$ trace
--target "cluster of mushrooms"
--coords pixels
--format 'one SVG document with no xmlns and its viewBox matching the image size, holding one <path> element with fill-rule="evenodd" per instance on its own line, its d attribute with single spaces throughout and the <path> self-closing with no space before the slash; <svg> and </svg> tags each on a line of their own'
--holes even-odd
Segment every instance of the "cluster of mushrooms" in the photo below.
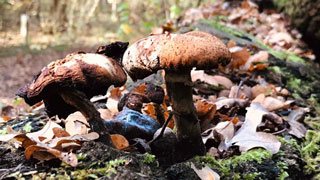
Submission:
<svg viewBox="0 0 320 180">
<path fill-rule="evenodd" d="M 205 148 L 201 138 L 201 131 L 199 122 L 192 98 L 192 83 L 190 74 L 191 68 L 204 69 L 211 69 L 221 66 L 227 65 L 230 61 L 231 55 L 224 43 L 213 35 L 204 32 L 194 31 L 183 34 L 165 34 L 151 35 L 136 42 L 128 48 L 128 43 L 119 42 L 115 42 L 98 49 L 96 53 L 87 53 L 81 52 L 69 54 L 65 58 L 53 62 L 44 67 L 39 74 L 35 76 L 32 82 L 20 89 L 17 95 L 24 98 L 29 105 L 33 105 L 43 100 L 47 112 L 50 117 L 56 115 L 62 118 L 66 118 L 70 114 L 76 111 L 80 111 L 88 121 L 92 130 L 100 134 L 99 141 L 112 146 L 108 129 L 104 126 L 104 121 L 89 99 L 97 95 L 101 95 L 105 94 L 111 85 L 118 87 L 126 84 L 127 76 L 125 72 L 134 80 L 142 79 L 162 69 L 165 69 L 165 79 L 167 92 L 171 103 L 173 115 L 177 131 L 177 151 L 184 153 L 186 158 L 196 155 L 201 155 L 205 153 Z"/>
</svg>

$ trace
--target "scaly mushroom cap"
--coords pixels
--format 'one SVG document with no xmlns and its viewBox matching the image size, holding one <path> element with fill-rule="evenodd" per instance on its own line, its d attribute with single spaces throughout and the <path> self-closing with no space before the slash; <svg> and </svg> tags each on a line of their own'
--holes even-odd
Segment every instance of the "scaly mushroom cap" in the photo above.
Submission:
<svg viewBox="0 0 320 180">
<path fill-rule="evenodd" d="M 114 85 L 117 87 L 123 85 L 126 81 L 126 74 L 119 64 L 113 59 L 100 54 L 90 53 L 73 53 L 66 56 L 66 58 L 52 62 L 42 69 L 41 71 L 34 79 L 31 83 L 20 89 L 17 95 L 23 97 L 28 104 L 32 105 L 42 100 L 44 100 L 49 115 L 54 115 L 56 114 L 64 116 L 74 110 L 74 109 L 62 101 L 62 100 L 58 93 L 65 88 L 74 88 L 84 93 L 89 98 L 96 95 L 105 94 L 110 85 Z M 59 109 L 63 110 L 63 105 L 67 112 L 62 114 Z"/>
<path fill-rule="evenodd" d="M 211 69 L 217 67 L 219 64 L 223 66 L 229 63 L 231 58 L 231 55 L 228 49 L 222 41 L 213 35 L 203 32 L 193 31 L 183 34 L 170 34 L 152 35 L 137 41 L 130 47 L 125 52 L 122 63 L 127 72 L 134 80 L 143 78 L 155 72 L 160 69 L 165 69 L 173 71 L 191 69 L 195 67 L 198 69 Z"/>
</svg>

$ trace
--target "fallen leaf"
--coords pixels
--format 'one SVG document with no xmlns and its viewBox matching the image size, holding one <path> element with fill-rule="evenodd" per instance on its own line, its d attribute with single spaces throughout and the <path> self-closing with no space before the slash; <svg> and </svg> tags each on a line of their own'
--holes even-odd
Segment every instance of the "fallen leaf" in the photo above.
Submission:
<svg viewBox="0 0 320 180">
<path fill-rule="evenodd" d="M 258 84 L 253 87 L 252 88 L 251 90 L 253 98 L 256 98 L 258 95 L 263 94 L 266 96 L 271 96 L 275 95 L 277 91 L 276 90 L 275 86 L 270 84 L 262 85 Z"/>
<path fill-rule="evenodd" d="M 246 117 L 245 121 L 242 126 L 236 133 L 234 137 L 228 142 L 227 141 L 226 146 L 224 150 L 228 149 L 231 145 L 235 145 L 239 146 L 240 151 L 246 151 L 253 148 L 258 147 L 262 147 L 268 150 L 273 154 L 277 153 L 279 151 L 281 144 L 277 138 L 274 135 L 263 132 L 256 132 L 256 130 L 257 126 L 261 123 L 263 116 L 268 113 L 263 107 L 263 106 L 258 103 L 252 103 L 250 107 L 248 108 L 247 109 Z"/>
<path fill-rule="evenodd" d="M 220 177 L 218 173 L 217 173 L 207 166 L 205 166 L 202 168 L 201 169 L 197 169 L 193 163 L 191 161 L 191 168 L 194 170 L 201 180 L 220 180 Z"/>
<path fill-rule="evenodd" d="M 282 101 L 273 97 L 266 97 L 263 102 L 262 105 L 265 109 L 269 111 L 273 111 L 281 109 L 285 106 L 285 103 Z"/>
<path fill-rule="evenodd" d="M 303 124 L 299 122 L 300 119 L 304 119 L 305 113 L 306 113 L 304 109 L 302 108 L 301 108 L 291 111 L 289 115 L 286 119 L 290 126 L 289 130 L 288 128 L 288 133 L 293 135 L 297 137 L 297 138 L 301 138 L 305 137 L 306 133 L 307 133 L 307 129 Z"/>
<path fill-rule="evenodd" d="M 113 144 L 117 149 L 121 150 L 126 148 L 129 147 L 129 143 L 127 139 L 123 136 L 119 134 L 111 134 L 113 135 L 109 135 L 111 136 L 111 141 L 112 139 Z"/>
<path fill-rule="evenodd" d="M 198 80 L 214 86 L 218 86 L 220 85 L 227 89 L 229 89 L 231 88 L 233 84 L 231 80 L 223 76 L 215 75 L 214 76 L 206 74 L 203 70 L 192 70 L 191 73 L 191 77 L 193 82 L 197 81 Z"/>
<path fill-rule="evenodd" d="M 121 97 L 124 91 L 126 91 L 126 85 L 120 87 L 118 87 L 111 90 L 107 93 L 107 95 L 108 97 L 116 100 L 120 100 Z"/>
<path fill-rule="evenodd" d="M 112 112 L 108 109 L 98 109 L 99 112 L 102 119 L 105 120 L 111 120 L 113 117 L 114 116 Z"/>
<path fill-rule="evenodd" d="M 141 84 L 143 85 L 137 85 L 133 91 L 134 92 L 142 94 L 145 94 L 145 91 L 147 87 L 145 84 Z"/>
<path fill-rule="evenodd" d="M 228 142 L 234 135 L 235 128 L 233 123 L 229 121 L 224 121 L 219 123 L 214 127 L 207 130 L 202 133 L 202 139 L 205 145 L 208 139 L 215 139 L 215 136 L 218 135 L 220 140 Z"/>
<path fill-rule="evenodd" d="M 233 68 L 235 69 L 239 69 L 241 66 L 245 65 L 247 61 L 251 55 L 248 51 L 246 47 L 245 47 L 243 48 L 242 49 L 238 51 L 234 51 L 234 53 L 231 49 L 230 52 L 231 50 L 232 61 L 231 63 L 233 64 Z"/>
<path fill-rule="evenodd" d="M 269 53 L 266 51 L 259 51 L 259 52 L 249 57 L 249 58 L 245 64 L 246 65 L 244 65 L 240 68 L 244 70 L 249 70 L 249 68 L 253 65 L 255 64 L 253 63 L 260 63 L 265 61 L 268 60 L 269 56 Z"/>
<path fill-rule="evenodd" d="M 68 116 L 68 117 L 64 120 L 68 122 L 69 120 L 78 121 L 84 124 L 89 127 L 90 126 L 86 119 L 82 114 L 80 111 L 77 111 L 73 113 Z"/>
<path fill-rule="evenodd" d="M 50 120 L 49 120 L 45 126 L 40 130 L 32 133 L 28 133 L 26 134 L 28 138 L 29 138 L 36 141 L 40 141 L 39 138 L 39 137 L 43 137 L 47 139 L 45 140 L 51 140 L 54 136 L 53 128 L 58 127 L 58 128 L 62 128 L 61 126 Z"/>
<path fill-rule="evenodd" d="M 56 127 L 52 129 L 55 137 L 57 137 L 57 138 L 70 136 L 70 134 L 66 131 L 61 128 Z"/>
<path fill-rule="evenodd" d="M 235 105 L 239 105 L 241 107 L 245 107 L 247 105 L 248 101 L 249 100 L 237 98 L 227 98 L 221 97 L 223 98 L 219 98 L 213 103 L 217 106 L 217 110 L 220 110 L 222 107 L 229 108 Z"/>
</svg>

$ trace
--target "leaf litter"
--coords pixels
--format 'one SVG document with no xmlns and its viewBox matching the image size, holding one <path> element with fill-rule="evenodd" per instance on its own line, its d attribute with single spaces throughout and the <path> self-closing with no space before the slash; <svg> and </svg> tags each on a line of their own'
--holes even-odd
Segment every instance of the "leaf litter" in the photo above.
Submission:
<svg viewBox="0 0 320 180">
<path fill-rule="evenodd" d="M 308 110 L 295 106 L 291 92 L 280 85 L 268 83 L 264 78 L 257 77 L 256 72 L 265 70 L 268 66 L 269 53 L 262 50 L 258 51 L 253 47 L 239 45 L 232 40 L 227 44 L 232 54 L 232 60 L 231 67 L 233 71 L 229 69 L 222 73 L 212 75 L 210 71 L 193 70 L 191 76 L 193 83 L 205 84 L 204 89 L 210 89 L 204 93 L 198 90 L 196 85 L 194 95 L 198 97 L 194 102 L 201 125 L 203 142 L 206 143 L 209 154 L 218 154 L 230 152 L 228 158 L 238 153 L 230 149 L 236 147 L 241 153 L 254 148 L 265 148 L 273 154 L 279 152 L 281 144 L 277 137 L 273 134 L 291 134 L 298 138 L 304 138 L 309 128 L 304 125 L 303 120 Z M 25 147 L 25 155 L 27 159 L 35 158 L 41 161 L 45 161 L 57 158 L 73 167 L 78 166 L 78 160 L 75 153 L 84 142 L 98 139 L 98 134 L 90 132 L 90 127 L 81 113 L 77 112 L 64 119 L 59 125 L 49 120 L 42 130 L 31 133 L 21 133 L 6 127 L 7 134 L 0 136 L 0 141 L 12 141 L 18 146 Z M 112 133 L 111 138 L 115 147 L 120 150 L 126 150 L 134 145 L 132 139 L 137 138 L 150 140 L 160 126 L 155 106 L 148 101 L 139 102 L 140 98 L 133 98 L 147 96 L 146 92 L 147 84 L 135 84 L 135 88 L 130 90 L 126 86 L 109 91 L 105 97 L 106 101 L 103 105 L 108 108 L 99 110 L 101 116 L 110 127 L 119 126 Z M 182 23 L 192 22 L 200 18 L 207 18 L 215 14 L 220 14 L 228 17 L 223 23 L 232 27 L 236 27 L 251 33 L 277 50 L 289 50 L 298 55 L 311 54 L 299 48 L 303 46 L 299 40 L 300 35 L 295 30 L 290 31 L 285 28 L 285 22 L 282 15 L 271 13 L 259 13 L 256 5 L 248 1 L 243 1 L 240 7 L 230 8 L 224 3 L 217 1 L 205 6 L 201 6 L 190 15 L 187 11 L 183 18 Z M 218 179 L 219 175 L 206 167 L 198 171 L 193 164 L 192 168 L 202 180 L 212 176 L 212 179 Z M 166 96 L 160 106 L 166 120 L 169 115 L 170 105 Z M 0 121 L 7 121 L 18 116 L 14 113 L 2 113 Z M 131 103 L 126 100 L 123 104 L 123 109 L 119 109 L 119 104 L 126 93 Z M 249 77 L 240 80 L 233 78 L 232 74 Z M 129 109 L 128 104 L 134 104 L 138 109 Z M 174 130 L 174 124 L 172 120 L 168 127 Z M 252 21 L 254 25 L 248 25 L 248 21 Z M 136 118 L 142 121 L 131 121 Z M 102 100 L 94 99 L 95 103 Z M 36 106 L 28 112 L 35 110 Z M 6 112 L 3 107 L 1 112 Z M 217 89 L 211 87 L 221 87 Z"/>
</svg>

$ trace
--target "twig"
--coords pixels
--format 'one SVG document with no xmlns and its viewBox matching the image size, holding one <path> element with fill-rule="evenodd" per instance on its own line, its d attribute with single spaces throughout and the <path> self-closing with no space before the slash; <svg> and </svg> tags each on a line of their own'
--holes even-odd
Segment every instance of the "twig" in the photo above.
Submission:
<svg viewBox="0 0 320 180">
<path fill-rule="evenodd" d="M 244 80 L 242 79 L 239 84 L 238 87 L 237 91 L 235 95 L 235 98 L 238 98 L 238 96 L 240 89 L 242 86 L 244 82 Z"/>
<path fill-rule="evenodd" d="M 285 128 L 281 130 L 276 132 L 270 133 L 274 135 L 280 134 L 286 131 L 288 129 L 286 128 Z"/>
<path fill-rule="evenodd" d="M 148 142 L 148 144 L 150 144 L 155 141 L 162 137 L 166 128 L 166 127 L 170 121 L 172 119 L 173 115 L 172 111 L 171 111 L 167 119 L 163 125 L 160 133 L 157 137 Z"/>
</svg>

